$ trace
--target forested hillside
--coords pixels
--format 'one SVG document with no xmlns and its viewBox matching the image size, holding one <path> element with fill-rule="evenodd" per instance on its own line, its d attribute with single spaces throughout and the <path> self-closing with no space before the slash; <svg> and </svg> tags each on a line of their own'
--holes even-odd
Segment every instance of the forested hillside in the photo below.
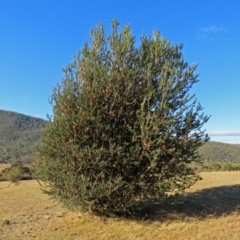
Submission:
<svg viewBox="0 0 240 240">
<path fill-rule="evenodd" d="M 21 114 L 13 112 L 8 111 L 0 110 L 0 163 L 28 162 L 35 156 L 36 152 L 35 147 L 41 136 L 42 129 L 46 125 L 46 121 L 42 119 L 28 116 Z"/>
<path fill-rule="evenodd" d="M 231 144 L 216 142 L 208 142 L 199 149 L 200 153 L 202 154 L 205 161 L 206 162 L 217 162 L 221 163 L 228 162 L 232 162 L 232 163 L 236 162 L 240 163 L 240 144 Z"/>
</svg>

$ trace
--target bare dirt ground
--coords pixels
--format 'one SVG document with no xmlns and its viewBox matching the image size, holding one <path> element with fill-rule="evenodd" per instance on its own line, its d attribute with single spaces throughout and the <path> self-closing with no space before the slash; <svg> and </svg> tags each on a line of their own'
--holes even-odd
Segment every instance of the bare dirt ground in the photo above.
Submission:
<svg viewBox="0 0 240 240">
<path fill-rule="evenodd" d="M 149 219 L 140 221 L 121 219 L 102 219 L 78 212 L 71 212 L 50 200 L 49 197 L 41 192 L 40 187 L 36 181 L 24 181 L 17 185 L 7 182 L 0 182 L 0 240 L 31 239 L 61 240 L 94 239 L 127 239 L 131 240 L 142 239 L 146 240 L 151 239 L 212 239 L 231 239 L 240 240 L 240 172 L 213 172 L 211 173 L 202 173 L 203 180 L 197 183 L 182 196 L 183 204 L 177 207 L 167 206 L 162 206 L 157 203 L 149 207 Z"/>
</svg>

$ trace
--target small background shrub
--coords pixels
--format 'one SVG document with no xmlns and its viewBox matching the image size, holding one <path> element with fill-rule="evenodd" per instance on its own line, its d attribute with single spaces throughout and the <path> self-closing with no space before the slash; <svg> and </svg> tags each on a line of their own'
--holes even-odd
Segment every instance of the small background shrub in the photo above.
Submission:
<svg viewBox="0 0 240 240">
<path fill-rule="evenodd" d="M 220 164 L 222 163 L 213 162 L 209 162 L 211 163 L 206 164 L 203 169 L 203 171 L 240 171 L 240 163 L 233 163 L 227 162 Z"/>
<path fill-rule="evenodd" d="M 18 183 L 21 180 L 31 180 L 32 178 L 32 174 L 30 168 L 27 166 L 21 165 L 23 164 L 13 163 L 9 168 L 5 168 L 0 174 L 0 181 L 10 181 L 14 183 Z"/>
</svg>

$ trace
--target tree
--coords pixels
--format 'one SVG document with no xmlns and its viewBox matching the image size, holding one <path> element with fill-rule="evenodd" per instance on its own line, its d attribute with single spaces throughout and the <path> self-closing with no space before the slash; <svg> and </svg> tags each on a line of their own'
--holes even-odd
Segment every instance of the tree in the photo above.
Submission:
<svg viewBox="0 0 240 240">
<path fill-rule="evenodd" d="M 189 66 L 183 59 L 181 51 L 183 45 L 173 45 L 162 37 L 158 31 L 154 32 L 153 37 L 143 36 L 139 47 L 137 47 L 130 26 L 124 26 L 120 31 L 118 21 L 112 21 L 112 34 L 107 37 L 103 26 L 99 25 L 91 31 L 91 41 L 85 45 L 75 58 L 73 62 L 64 69 L 65 76 L 62 82 L 55 87 L 52 94 L 53 116 L 49 118 L 49 122 L 43 135 L 37 167 L 37 175 L 40 181 L 46 184 L 45 192 L 60 200 L 67 206 L 80 209 L 98 215 L 109 215 L 127 211 L 135 203 L 141 200 L 164 199 L 169 191 L 184 190 L 196 182 L 200 178 L 191 164 L 202 162 L 197 150 L 208 138 L 202 128 L 209 118 L 202 113 L 202 107 L 189 92 L 198 77 L 195 73 L 196 65 Z"/>
</svg>

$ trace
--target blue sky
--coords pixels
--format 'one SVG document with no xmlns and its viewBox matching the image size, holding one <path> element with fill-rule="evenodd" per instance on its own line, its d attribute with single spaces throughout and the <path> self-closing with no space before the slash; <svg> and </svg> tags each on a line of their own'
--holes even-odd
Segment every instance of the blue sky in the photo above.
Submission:
<svg viewBox="0 0 240 240">
<path fill-rule="evenodd" d="M 162 35 L 174 44 L 182 43 L 184 47 L 183 51 L 184 59 L 190 63 L 199 63 L 198 71 L 200 81 L 194 86 L 193 91 L 204 108 L 204 112 L 212 117 L 205 126 L 210 135 L 212 140 L 233 143 L 240 143 L 240 13 L 240 0 L 213 0 L 209 1 L 197 0 L 151 0 L 147 1 L 139 0 L 96 0 L 92 1 L 68 0 L 0 0 L 0 109 L 14 111 L 28 115 L 46 118 L 47 113 L 51 113 L 51 106 L 48 101 L 53 87 L 63 78 L 62 69 L 73 60 L 74 55 L 80 50 L 85 42 L 89 40 L 89 32 L 99 22 L 103 23 L 108 30 L 110 26 L 110 20 L 116 18 L 122 24 L 130 24 L 137 39 L 144 33 L 150 35 L 154 29 L 159 29 Z"/>
</svg>

